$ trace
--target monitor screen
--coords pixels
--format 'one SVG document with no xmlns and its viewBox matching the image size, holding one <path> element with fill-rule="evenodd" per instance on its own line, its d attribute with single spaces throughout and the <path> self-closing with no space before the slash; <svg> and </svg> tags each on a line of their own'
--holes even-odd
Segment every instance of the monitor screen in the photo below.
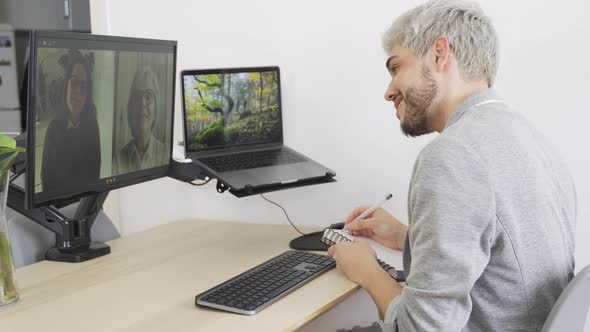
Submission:
<svg viewBox="0 0 590 332">
<path fill-rule="evenodd" d="M 171 161 L 172 150 L 176 42 L 61 32 L 37 32 L 32 33 L 29 72 L 29 93 L 27 123 L 27 207 L 36 207 L 87 195 L 106 191 L 164 176 L 167 172 Z"/>
<path fill-rule="evenodd" d="M 280 94 L 280 77 L 278 67 L 263 67 L 259 68 L 244 68 L 182 71 L 185 139 L 187 152 L 245 145 L 259 143 L 282 143 L 281 105 Z"/>
</svg>

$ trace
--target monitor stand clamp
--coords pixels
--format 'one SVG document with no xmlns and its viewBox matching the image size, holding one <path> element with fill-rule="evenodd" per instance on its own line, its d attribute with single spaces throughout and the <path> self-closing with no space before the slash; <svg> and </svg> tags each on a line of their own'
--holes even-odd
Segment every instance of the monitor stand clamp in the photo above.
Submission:
<svg viewBox="0 0 590 332">
<path fill-rule="evenodd" d="M 11 183 L 9 195 L 7 197 L 8 206 L 54 233 L 56 237 L 55 247 L 48 249 L 45 256 L 46 260 L 77 263 L 90 260 L 94 258 L 109 254 L 111 250 L 107 244 L 98 242 L 92 242 L 91 237 L 91 228 L 108 194 L 108 192 L 87 196 L 81 199 L 73 218 L 68 218 L 56 206 L 49 206 L 31 209 L 26 209 L 24 204 L 25 198 L 24 190 Z"/>
</svg>

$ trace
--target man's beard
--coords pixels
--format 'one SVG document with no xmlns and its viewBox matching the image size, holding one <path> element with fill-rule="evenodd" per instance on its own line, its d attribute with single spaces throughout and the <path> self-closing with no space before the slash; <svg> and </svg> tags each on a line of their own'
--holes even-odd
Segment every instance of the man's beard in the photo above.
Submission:
<svg viewBox="0 0 590 332">
<path fill-rule="evenodd" d="M 402 132 L 409 137 L 416 137 L 430 133 L 434 130 L 427 128 L 427 114 L 432 105 L 434 99 L 438 92 L 438 87 L 429 69 L 425 65 L 422 68 L 422 75 L 424 82 L 423 86 L 420 90 L 414 86 L 408 88 L 404 97 L 406 108 L 403 120 L 400 124 Z"/>
</svg>

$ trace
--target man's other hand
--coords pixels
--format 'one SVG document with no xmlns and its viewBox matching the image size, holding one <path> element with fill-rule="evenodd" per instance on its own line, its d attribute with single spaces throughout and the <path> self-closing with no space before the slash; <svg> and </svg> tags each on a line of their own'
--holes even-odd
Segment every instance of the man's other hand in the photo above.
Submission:
<svg viewBox="0 0 590 332">
<path fill-rule="evenodd" d="M 381 268 L 376 259 L 376 255 L 374 251 L 370 246 L 367 241 L 362 240 L 358 240 L 354 242 L 341 242 L 334 245 L 328 249 L 328 253 L 336 262 L 336 267 L 341 271 L 352 281 L 358 284 L 362 287 L 366 287 L 372 273 L 378 272 Z"/>
</svg>

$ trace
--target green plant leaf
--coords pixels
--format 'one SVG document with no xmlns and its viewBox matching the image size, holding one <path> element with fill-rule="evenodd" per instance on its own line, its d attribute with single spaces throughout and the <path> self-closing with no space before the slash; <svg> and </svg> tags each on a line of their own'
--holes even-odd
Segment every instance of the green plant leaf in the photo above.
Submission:
<svg viewBox="0 0 590 332">
<path fill-rule="evenodd" d="M 7 136 L 3 134 L 0 134 L 0 148 L 10 148 L 14 149 L 16 146 L 16 141 L 11 137 Z"/>
<path fill-rule="evenodd" d="M 14 148 L 4 147 L 0 147 L 0 155 L 6 154 L 9 153 L 15 152 L 15 149 Z"/>
<path fill-rule="evenodd" d="M 18 152 L 14 152 L 11 156 L 9 156 L 4 159 L 0 160 L 0 183 L 4 183 L 5 177 L 9 174 L 8 170 L 12 164 L 18 154 Z"/>
<path fill-rule="evenodd" d="M 12 138 L 3 134 L 0 134 L 0 183 L 3 183 L 5 179 L 9 172 L 8 171 L 19 153 L 25 151 L 25 149 L 20 147 L 16 147 L 16 141 Z"/>
<path fill-rule="evenodd" d="M 0 160 L 0 172 L 2 172 L 8 169 L 9 169 L 12 164 L 12 163 L 18 154 L 18 152 L 13 152 L 13 154 L 4 158 L 5 159 Z"/>
<path fill-rule="evenodd" d="M 22 152 L 26 151 L 26 149 L 19 147 L 11 148 L 3 147 L 1 148 L 0 149 L 0 155 L 16 152 Z"/>
</svg>

